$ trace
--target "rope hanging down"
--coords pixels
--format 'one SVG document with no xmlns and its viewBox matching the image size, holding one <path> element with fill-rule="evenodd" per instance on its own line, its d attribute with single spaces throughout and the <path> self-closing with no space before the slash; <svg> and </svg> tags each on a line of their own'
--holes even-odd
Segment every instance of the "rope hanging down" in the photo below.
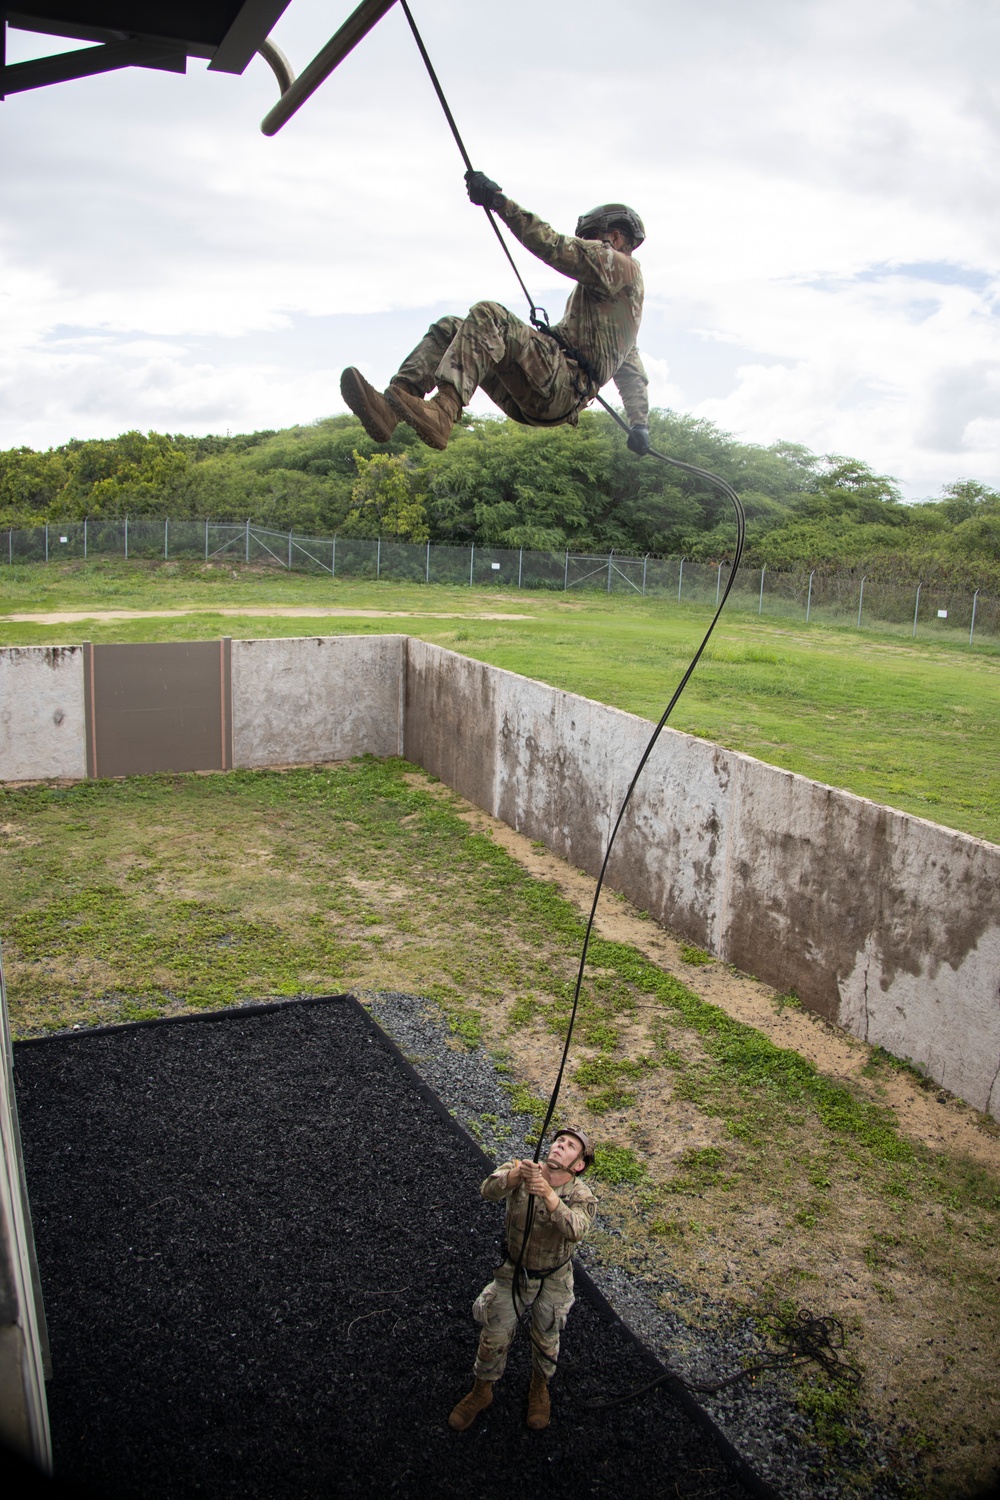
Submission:
<svg viewBox="0 0 1000 1500">
<path fill-rule="evenodd" d="M 722 491 L 734 508 L 737 526 L 737 539 L 728 581 L 705 634 L 649 738 L 621 804 L 604 852 L 585 931 L 564 1047 L 533 1157 L 538 1162 L 543 1141 L 555 1112 L 571 1046 L 597 908 L 616 839 L 640 777 L 676 705 L 707 646 L 732 590 L 744 549 L 746 518 L 740 497 L 728 482 L 711 472 L 650 448 L 647 455 Z M 829 1377 L 857 1385 L 862 1377 L 856 1367 L 839 1356 L 844 1346 L 844 1329 L 835 1317 L 816 1317 L 803 1309 L 792 1315 L 774 1319 L 771 1332 L 785 1349 L 720 1381 L 700 1383 L 688 1382 L 671 1370 L 635 1390 L 604 1400 L 577 1398 L 589 1410 L 604 1410 L 632 1400 L 660 1386 L 678 1385 L 698 1394 L 712 1394 L 761 1372 L 806 1360 L 816 1362 Z M 596 386 L 588 361 L 549 326 L 548 312 L 535 304 L 491 209 L 483 209 L 530 309 L 530 323 L 537 329 L 551 336 Z M 472 162 L 406 0 L 399 1 L 467 171 L 473 171 Z M 531 1310 L 519 1305 L 518 1283 L 525 1273 L 524 1264 L 535 1211 L 535 1198 L 530 1196 L 522 1240 L 512 1279 L 512 1298 L 517 1319 L 538 1351 L 554 1369 L 558 1364 L 538 1345 L 527 1322 Z M 597 391 L 594 398 L 627 435 L 630 427 Z"/>
<path fill-rule="evenodd" d="M 400 3 L 460 154 L 468 171 L 473 171 L 472 161 L 462 139 L 453 115 L 406 0 L 400 0 Z M 498 223 L 490 209 L 484 205 L 484 212 L 508 261 L 529 306 L 532 326 L 548 328 L 548 316 L 544 309 L 536 307 L 515 262 Z"/>
<path fill-rule="evenodd" d="M 542 1142 L 554 1114 L 569 1053 L 589 947 L 598 904 L 615 841 L 639 779 L 666 724 L 700 659 L 729 597 L 739 566 L 745 539 L 745 512 L 738 494 L 724 479 L 704 469 L 650 449 L 649 456 L 674 467 L 721 490 L 734 506 L 737 523 L 737 542 L 728 581 L 718 606 L 703 638 L 649 739 L 623 799 L 605 851 L 585 932 L 569 1025 L 557 1075 L 533 1159 L 538 1162 Z M 425 66 L 467 170 L 473 171 L 472 162 L 406 0 L 399 0 Z M 488 206 L 484 211 L 529 305 L 532 325 L 553 336 L 546 311 L 536 305 L 519 271 L 498 223 Z M 630 429 L 617 412 L 598 394 L 596 399 L 622 430 L 628 433 Z M 587 371 L 587 361 L 574 351 L 566 351 Z"/>
</svg>

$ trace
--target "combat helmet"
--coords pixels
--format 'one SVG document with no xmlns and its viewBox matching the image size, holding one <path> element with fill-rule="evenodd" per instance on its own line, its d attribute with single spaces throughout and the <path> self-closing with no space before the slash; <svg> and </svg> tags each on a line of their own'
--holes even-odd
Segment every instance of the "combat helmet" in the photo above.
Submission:
<svg viewBox="0 0 1000 1500">
<path fill-rule="evenodd" d="M 583 1148 L 584 1172 L 594 1163 L 594 1151 L 590 1136 L 584 1129 L 576 1125 L 568 1125 L 559 1128 L 555 1135 L 568 1134 L 576 1138 Z"/>
<path fill-rule="evenodd" d="M 633 240 L 633 249 L 642 244 L 645 238 L 645 230 L 642 220 L 636 212 L 626 205 L 618 203 L 600 205 L 579 217 L 574 235 L 579 238 L 590 239 L 598 237 L 613 228 L 625 228 Z"/>
</svg>

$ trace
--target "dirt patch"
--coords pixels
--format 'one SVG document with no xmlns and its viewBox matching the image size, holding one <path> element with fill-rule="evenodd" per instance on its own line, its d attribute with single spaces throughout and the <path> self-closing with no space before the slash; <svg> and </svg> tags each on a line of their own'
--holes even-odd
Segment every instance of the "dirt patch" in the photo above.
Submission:
<svg viewBox="0 0 1000 1500">
<path fill-rule="evenodd" d="M 479 611 L 446 612 L 391 610 L 322 606 L 304 607 L 280 606 L 258 607 L 220 607 L 204 606 L 169 610 L 97 610 L 19 613 L 8 614 L 3 617 L 13 623 L 71 624 L 87 620 L 105 622 L 147 619 L 172 619 L 200 615 L 228 617 L 340 618 L 405 619 L 446 619 L 502 621 L 528 621 L 534 617 L 523 613 L 503 613 Z"/>
</svg>

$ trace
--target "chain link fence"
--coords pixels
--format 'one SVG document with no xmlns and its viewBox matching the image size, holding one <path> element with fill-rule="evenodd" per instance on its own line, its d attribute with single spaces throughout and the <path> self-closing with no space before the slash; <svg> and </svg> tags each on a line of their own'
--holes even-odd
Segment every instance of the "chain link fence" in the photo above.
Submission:
<svg viewBox="0 0 1000 1500">
<path fill-rule="evenodd" d="M 648 596 L 711 606 L 719 602 L 728 580 L 730 565 L 695 563 L 682 558 L 634 557 L 433 544 L 412 544 L 377 538 L 310 537 L 244 523 L 127 519 L 110 521 L 91 520 L 0 532 L 0 567 L 109 556 L 148 560 L 194 560 L 261 565 L 339 578 L 404 581 L 512 589 L 599 590 L 605 593 Z M 944 633 L 968 637 L 1000 635 L 1000 598 L 978 591 L 888 583 L 853 572 L 793 574 L 743 568 L 731 597 L 736 606 L 769 617 L 820 623 L 895 625 L 923 638 Z"/>
</svg>

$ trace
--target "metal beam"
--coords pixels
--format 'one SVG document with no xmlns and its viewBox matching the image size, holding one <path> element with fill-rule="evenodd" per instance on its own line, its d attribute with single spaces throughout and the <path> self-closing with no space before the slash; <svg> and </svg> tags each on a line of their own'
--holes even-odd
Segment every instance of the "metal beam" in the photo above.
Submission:
<svg viewBox="0 0 1000 1500">
<path fill-rule="evenodd" d="M 156 67 L 183 73 L 186 69 L 186 55 L 174 44 L 133 39 L 127 41 L 115 42 L 5 66 L 0 73 L 0 97 L 57 83 L 94 75 L 134 65 Z"/>
<path fill-rule="evenodd" d="M 396 0 L 363 0 L 321 51 L 302 72 L 264 119 L 260 127 L 265 135 L 272 136 L 281 128 L 393 5 Z"/>
<path fill-rule="evenodd" d="M 183 50 L 187 55 L 211 59 L 215 50 L 210 43 L 184 40 L 153 32 L 117 29 L 80 24 L 34 16 L 15 11 L 7 11 L 7 23 L 12 28 L 37 34 L 51 35 L 76 40 L 96 42 L 110 42 L 134 39 L 140 37 L 144 40 L 162 42 L 172 48 L 174 53 Z"/>
<path fill-rule="evenodd" d="M 127 39 L 129 33 L 104 27 L 71 24 L 67 22 L 37 17 L 14 11 L 7 11 L 6 15 L 8 25 L 15 29 L 78 40 L 96 42 L 105 42 Z"/>
<path fill-rule="evenodd" d="M 295 79 L 295 75 L 287 58 L 280 48 L 269 39 L 265 39 L 260 44 L 258 51 L 259 55 L 268 63 L 275 75 L 281 95 L 285 94 L 291 87 Z"/>
<path fill-rule="evenodd" d="M 208 69 L 241 75 L 287 7 L 289 0 L 245 0 L 231 26 L 212 56 Z"/>
</svg>

